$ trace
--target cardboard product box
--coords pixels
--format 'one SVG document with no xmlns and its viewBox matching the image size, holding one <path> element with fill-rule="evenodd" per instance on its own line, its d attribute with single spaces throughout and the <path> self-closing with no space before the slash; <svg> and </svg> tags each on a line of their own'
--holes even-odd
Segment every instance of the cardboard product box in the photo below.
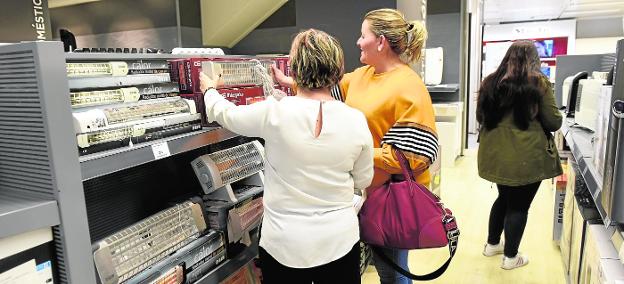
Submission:
<svg viewBox="0 0 624 284">
<path fill-rule="evenodd" d="M 567 176 L 564 169 L 564 174 L 561 175 L 555 178 L 554 203 L 553 226 L 553 240 L 558 243 L 561 239 L 561 236 L 563 228 L 563 221 L 565 198 L 566 194 L 567 180 Z"/>
<path fill-rule="evenodd" d="M 620 261 L 611 259 L 601 259 L 597 268 L 597 273 L 593 273 L 591 276 L 591 283 L 600 283 L 609 284 L 622 283 L 624 280 L 624 265 Z"/>
<path fill-rule="evenodd" d="M 596 273 L 601 259 L 613 259 L 617 260 L 619 258 L 618 253 L 611 241 L 610 235 L 606 228 L 601 224 L 588 225 L 586 231 L 585 246 L 584 248 L 580 274 L 579 283 L 591 283 L 592 275 Z"/>
<path fill-rule="evenodd" d="M 52 229 L 49 227 L 39 229 L 11 236 L 0 238 L 0 283 L 59 283 L 58 269 L 56 259 L 55 247 L 53 242 Z"/>
<path fill-rule="evenodd" d="M 180 94 L 180 97 L 187 99 L 193 100 L 195 103 L 197 112 L 202 114 L 201 115 L 201 123 L 202 127 L 213 126 L 207 122 L 206 116 L 206 112 L 204 98 L 204 94 L 200 92 L 195 92 L 197 93 L 189 94 Z"/>
<path fill-rule="evenodd" d="M 245 87 L 235 88 L 219 89 L 218 92 L 228 100 L 237 105 L 249 105 L 261 101 L 265 99 L 263 88 L 260 86 L 255 86 L 251 87 Z"/>
<path fill-rule="evenodd" d="M 262 101 L 265 99 L 263 90 L 261 86 L 256 86 L 252 87 L 231 88 L 223 89 L 218 89 L 218 92 L 229 101 L 237 105 L 247 105 Z M 193 100 L 196 106 L 197 112 L 201 113 L 202 126 L 215 126 L 215 123 L 208 123 L 207 121 L 204 97 L 203 93 L 199 92 L 196 92 L 191 94 L 180 94 L 180 97 Z"/>
<path fill-rule="evenodd" d="M 291 71 L 289 67 L 289 56 L 285 55 L 287 56 L 278 56 L 274 58 L 275 63 L 277 68 L 283 72 L 286 76 L 291 76 Z M 276 86 L 278 90 L 279 89 L 285 92 L 288 96 L 292 96 L 295 95 L 291 88 L 286 87 Z"/>
<path fill-rule="evenodd" d="M 186 82 L 185 63 L 186 59 L 176 59 L 174 60 L 170 60 L 170 78 L 172 82 L 178 83 L 179 87 L 179 93 L 189 93 L 190 91 Z M 180 83 L 184 81 L 184 84 Z"/>
<path fill-rule="evenodd" d="M 562 220 L 562 230 L 559 244 L 562 258 L 564 265 L 564 270 L 566 273 L 569 271 L 570 259 L 570 245 L 574 213 L 574 185 L 576 177 L 576 170 L 575 172 L 576 165 L 571 161 L 568 165 L 568 170 L 566 174 L 568 182 L 566 184 L 566 190 L 564 196 L 564 200 Z"/>
<path fill-rule="evenodd" d="M 251 262 L 242 267 L 234 273 L 228 277 L 225 281 L 221 282 L 221 284 L 261 284 L 260 278 L 259 269 L 256 268 L 254 263 L 252 260 Z"/>
<path fill-rule="evenodd" d="M 592 200 L 587 200 L 587 198 L 582 195 L 576 195 L 575 197 L 572 230 L 570 244 L 570 256 L 569 275 L 572 283 L 579 283 L 581 268 L 585 247 L 585 237 L 586 228 L 591 224 L 602 223 L 600 216 Z"/>
</svg>

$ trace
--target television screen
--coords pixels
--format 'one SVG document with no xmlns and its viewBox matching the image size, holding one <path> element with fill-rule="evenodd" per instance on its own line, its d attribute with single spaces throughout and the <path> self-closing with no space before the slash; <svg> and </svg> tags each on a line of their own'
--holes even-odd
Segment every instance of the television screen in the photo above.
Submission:
<svg viewBox="0 0 624 284">
<path fill-rule="evenodd" d="M 540 68 L 542 73 L 545 75 L 547 76 L 545 77 L 551 78 L 551 73 L 550 75 L 551 69 L 551 67 L 549 66 L 543 66 Z"/>
<path fill-rule="evenodd" d="M 537 49 L 539 57 L 542 58 L 549 58 L 553 57 L 553 52 L 554 42 L 551 38 L 547 40 L 535 40 L 534 43 Z"/>
</svg>

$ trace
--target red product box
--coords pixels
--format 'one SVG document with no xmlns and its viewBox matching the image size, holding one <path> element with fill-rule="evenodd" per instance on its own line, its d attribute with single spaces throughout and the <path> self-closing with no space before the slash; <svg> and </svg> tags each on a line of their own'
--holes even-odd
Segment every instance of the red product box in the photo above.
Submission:
<svg viewBox="0 0 624 284">
<path fill-rule="evenodd" d="M 170 77 L 172 82 L 177 82 L 179 85 L 179 89 L 180 93 L 189 93 L 189 91 L 187 85 L 179 82 L 186 82 L 185 63 L 185 59 L 176 59 L 174 60 L 170 60 Z"/>
<path fill-rule="evenodd" d="M 265 99 L 263 90 L 261 86 L 255 86 L 253 87 L 230 88 L 224 89 L 219 89 L 218 91 L 223 97 L 237 105 L 248 105 L 257 102 L 262 101 Z M 192 94 L 180 94 L 180 97 L 193 100 L 195 103 L 197 112 L 201 113 L 201 122 L 203 127 L 210 126 L 215 126 L 207 122 L 204 98 L 204 94 L 200 92 L 196 92 Z"/>
<path fill-rule="evenodd" d="M 202 127 L 210 126 L 211 125 L 207 122 L 205 106 L 204 97 L 203 93 L 199 92 L 191 94 L 180 94 L 180 97 L 187 99 L 193 100 L 195 103 L 196 107 L 196 111 L 201 114 L 201 123 Z"/>
<path fill-rule="evenodd" d="M 184 82 L 180 81 L 180 87 L 181 93 L 183 89 L 188 90 L 188 93 L 192 93 L 201 92 L 199 88 L 199 74 L 201 71 L 202 62 L 207 61 L 213 61 L 217 58 L 190 58 L 185 60 L 184 68 L 186 76 L 186 80 Z M 184 88 L 182 87 L 184 84 Z"/>
<path fill-rule="evenodd" d="M 227 58 L 221 57 L 207 57 L 203 58 L 190 58 L 184 60 L 184 80 L 182 80 L 182 76 L 180 76 L 179 85 L 180 83 L 180 93 L 193 93 L 200 92 L 199 85 L 199 74 L 202 69 L 202 62 L 209 61 L 247 61 L 248 59 Z"/>
<path fill-rule="evenodd" d="M 291 70 L 289 66 L 289 57 L 287 56 L 279 56 L 274 58 L 275 63 L 277 68 L 283 72 L 286 76 L 291 76 Z M 277 89 L 284 91 L 288 96 L 292 96 L 295 94 L 294 93 L 291 89 L 287 87 L 277 86 Z"/>
<path fill-rule="evenodd" d="M 234 88 L 220 89 L 218 90 L 221 95 L 231 102 L 237 105 L 248 105 L 257 102 L 265 100 L 263 89 L 261 86 L 254 86 L 252 87 L 246 87 Z"/>
</svg>

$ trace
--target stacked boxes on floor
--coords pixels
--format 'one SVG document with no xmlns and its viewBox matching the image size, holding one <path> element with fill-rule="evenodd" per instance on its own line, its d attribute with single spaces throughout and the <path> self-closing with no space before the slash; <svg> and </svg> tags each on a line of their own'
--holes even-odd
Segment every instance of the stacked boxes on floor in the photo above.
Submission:
<svg viewBox="0 0 624 284">
<path fill-rule="evenodd" d="M 587 226 L 586 236 L 579 281 L 578 283 L 617 283 L 617 281 L 624 281 L 624 266 L 621 262 L 618 253 L 611 240 L 612 235 L 611 231 L 601 224 Z M 620 233 L 616 231 L 615 234 Z"/>
<path fill-rule="evenodd" d="M 574 162 L 569 162 L 568 167 L 568 184 L 565 196 L 563 219 L 563 229 L 561 237 L 560 247 L 564 266 L 564 270 L 571 283 L 578 283 L 584 254 L 584 247 L 586 236 L 586 229 L 589 225 L 601 223 L 601 219 L 592 198 L 588 194 L 583 178 L 579 171 L 578 167 Z"/>
<path fill-rule="evenodd" d="M 555 187 L 554 194 L 554 200 L 553 229 L 553 240 L 558 243 L 560 242 L 563 228 L 563 221 L 564 207 L 566 194 L 566 190 L 568 182 L 568 169 L 567 160 L 562 164 L 564 172 L 563 174 L 559 176 L 554 178 L 554 183 Z"/>
</svg>

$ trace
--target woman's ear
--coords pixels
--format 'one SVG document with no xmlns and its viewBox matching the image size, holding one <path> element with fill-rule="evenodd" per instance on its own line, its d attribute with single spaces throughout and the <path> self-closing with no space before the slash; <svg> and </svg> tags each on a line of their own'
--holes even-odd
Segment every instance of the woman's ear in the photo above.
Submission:
<svg viewBox="0 0 624 284">
<path fill-rule="evenodd" d="M 379 39 L 377 47 L 377 49 L 380 53 L 382 51 L 385 45 L 387 45 L 387 40 L 384 35 L 381 35 L 377 38 Z"/>
</svg>

